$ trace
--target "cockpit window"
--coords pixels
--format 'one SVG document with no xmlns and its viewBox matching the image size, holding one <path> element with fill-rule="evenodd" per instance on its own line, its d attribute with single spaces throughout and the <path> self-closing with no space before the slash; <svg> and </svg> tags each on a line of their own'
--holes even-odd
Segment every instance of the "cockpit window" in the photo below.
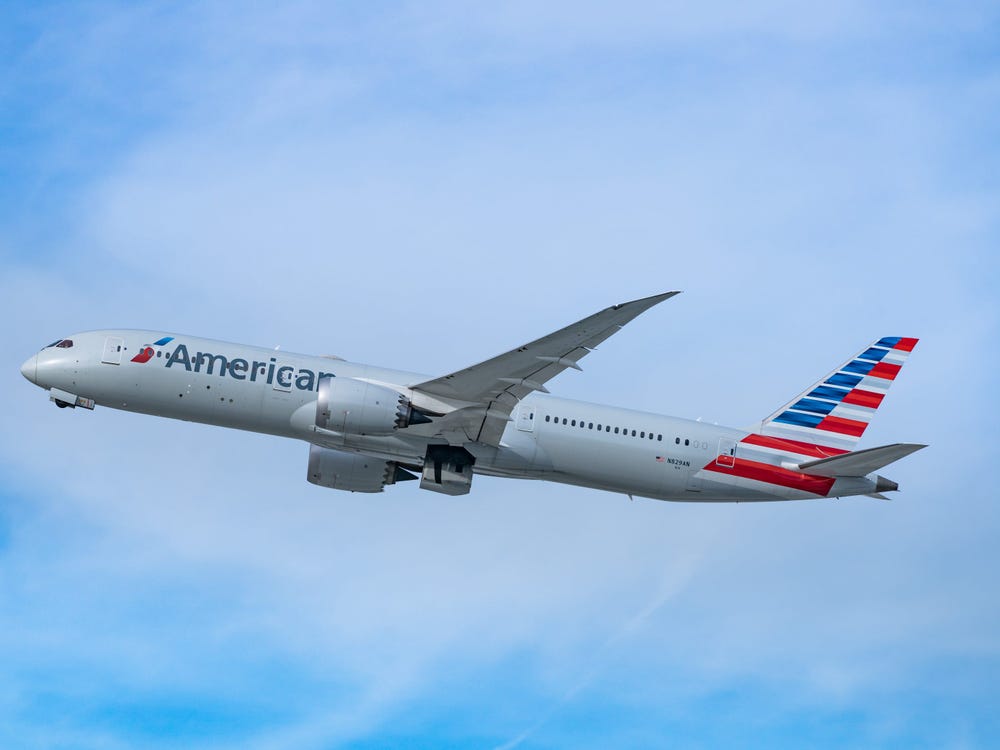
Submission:
<svg viewBox="0 0 1000 750">
<path fill-rule="evenodd" d="M 62 339 L 60 339 L 42 348 L 52 348 L 56 346 L 60 343 L 61 343 Z"/>
<path fill-rule="evenodd" d="M 58 342 L 55 346 L 57 348 L 71 348 L 73 345 L 73 340 L 66 339 Z"/>
</svg>

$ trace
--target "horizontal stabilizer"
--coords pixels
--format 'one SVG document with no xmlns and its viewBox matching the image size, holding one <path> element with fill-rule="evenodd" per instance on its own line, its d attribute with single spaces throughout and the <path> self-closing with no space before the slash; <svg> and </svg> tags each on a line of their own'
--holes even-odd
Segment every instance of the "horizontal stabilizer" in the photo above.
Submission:
<svg viewBox="0 0 1000 750">
<path fill-rule="evenodd" d="M 921 449 L 927 445 L 919 444 L 896 443 L 894 444 L 856 451 L 833 457 L 800 463 L 798 469 L 805 473 L 829 477 L 862 477 Z"/>
</svg>

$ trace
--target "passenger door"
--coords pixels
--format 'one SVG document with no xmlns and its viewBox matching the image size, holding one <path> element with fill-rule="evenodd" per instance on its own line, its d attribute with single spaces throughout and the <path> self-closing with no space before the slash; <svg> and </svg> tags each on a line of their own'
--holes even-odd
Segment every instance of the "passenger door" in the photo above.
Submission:
<svg viewBox="0 0 1000 750">
<path fill-rule="evenodd" d="M 716 463 L 720 466 L 729 468 L 733 468 L 735 464 L 735 452 L 737 444 L 735 440 L 724 438 L 719 440 L 719 448 Z"/>
<path fill-rule="evenodd" d="M 121 365 L 122 354 L 124 345 L 124 340 L 119 337 L 109 336 L 106 339 L 101 361 L 102 363 L 116 365 Z"/>
</svg>

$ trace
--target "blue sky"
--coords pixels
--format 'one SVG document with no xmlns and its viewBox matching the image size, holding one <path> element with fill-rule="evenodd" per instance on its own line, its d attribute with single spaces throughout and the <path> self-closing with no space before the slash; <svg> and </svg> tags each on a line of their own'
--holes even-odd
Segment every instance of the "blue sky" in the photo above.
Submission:
<svg viewBox="0 0 1000 750">
<path fill-rule="evenodd" d="M 785 2 L 683 4 L 620 3 L 197 3 L 10 3 L 0 19 L 0 285 L 7 400 L 0 441 L 0 746 L 21 748 L 728 747 L 987 748 L 1000 744 L 999 512 L 989 471 L 997 438 L 1000 14 L 991 3 L 839 3 L 811 9 Z M 440 374 L 486 358 L 613 303 L 677 287 L 686 293 L 649 312 L 553 384 L 560 395 L 742 426 L 762 417 L 871 340 L 887 334 L 922 338 L 862 445 L 926 441 L 931 447 L 891 468 L 903 490 L 891 504 L 862 499 L 791 504 L 705 506 L 636 501 L 585 489 L 478 478 L 472 496 L 447 499 L 403 485 L 371 498 L 335 493 L 305 483 L 306 447 L 277 439 L 114 412 L 57 411 L 16 369 L 39 346 L 78 329 L 131 326 L 179 331 Z"/>
</svg>

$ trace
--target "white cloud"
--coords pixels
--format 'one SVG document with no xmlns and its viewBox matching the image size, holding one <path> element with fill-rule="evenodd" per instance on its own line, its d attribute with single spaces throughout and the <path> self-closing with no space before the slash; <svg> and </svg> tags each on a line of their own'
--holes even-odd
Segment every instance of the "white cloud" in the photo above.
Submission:
<svg viewBox="0 0 1000 750">
<path fill-rule="evenodd" d="M 741 77 L 694 72 L 667 82 L 649 73 L 612 87 L 566 73 L 557 59 L 568 50 L 662 45 L 686 58 L 684 40 L 764 34 L 803 42 L 874 33 L 869 11 L 843 5 L 807 19 L 775 3 L 738 14 L 541 9 L 519 6 L 434 14 L 415 6 L 398 15 L 314 23 L 325 11 L 307 4 L 263 14 L 201 11 L 193 43 L 175 41 L 191 19 L 137 12 L 80 36 L 88 76 L 116 57 L 103 45 L 165 21 L 163 38 L 195 54 L 170 70 L 145 62 L 157 83 L 139 99 L 154 111 L 157 95 L 184 106 L 140 133 L 86 184 L 55 259 L 7 265 L 0 287 L 10 361 L 0 377 L 12 397 L 1 438 L 6 471 L 44 515 L 14 526 L 5 591 L 23 605 L 6 622 L 3 652 L 55 650 L 56 659 L 104 670 L 127 689 L 215 690 L 248 701 L 224 668 L 256 674 L 234 651 L 246 642 L 295 669 L 339 676 L 351 687 L 303 704 L 300 715 L 255 734 L 259 746 L 316 745 L 367 735 L 403 708 L 433 699 L 446 674 L 486 675 L 524 651 L 532 664 L 523 678 L 556 707 L 527 710 L 510 737 L 603 686 L 604 675 L 634 668 L 633 687 L 683 704 L 722 686 L 757 680 L 800 693 L 802 702 L 856 704 L 862 696 L 904 684 L 929 660 L 996 655 L 996 598 L 988 594 L 996 513 L 979 476 L 947 476 L 943 468 L 987 463 L 995 398 L 989 390 L 998 313 L 992 291 L 995 191 L 966 181 L 959 147 L 986 92 L 840 78 L 819 89 L 812 75 L 776 75 L 771 58 Z M 677 286 L 687 293 L 645 315 L 555 385 L 565 395 L 741 424 L 762 416 L 876 335 L 925 336 L 889 399 L 868 443 L 927 439 L 933 447 L 893 468 L 905 491 L 891 506 L 862 501 L 724 508 L 659 504 L 553 485 L 478 479 L 473 497 L 448 500 L 403 485 L 373 498 L 325 492 L 304 483 L 305 445 L 107 411 L 84 414 L 53 410 L 14 370 L 38 346 L 73 330 L 117 325 L 158 327 L 441 373 L 492 355 L 611 303 Z M 491 84 L 490 71 L 539 65 L 539 88 Z M 161 593 L 162 630 L 142 619 L 148 590 Z M 55 529 L 70 546 L 39 557 L 36 541 Z M 359 47 L 385 41 L 387 62 Z M 414 60 L 414 76 L 402 75 L 398 60 Z M 689 687 L 656 674 L 689 675 Z M 186 642 L 189 617 L 201 628 Z"/>
</svg>

